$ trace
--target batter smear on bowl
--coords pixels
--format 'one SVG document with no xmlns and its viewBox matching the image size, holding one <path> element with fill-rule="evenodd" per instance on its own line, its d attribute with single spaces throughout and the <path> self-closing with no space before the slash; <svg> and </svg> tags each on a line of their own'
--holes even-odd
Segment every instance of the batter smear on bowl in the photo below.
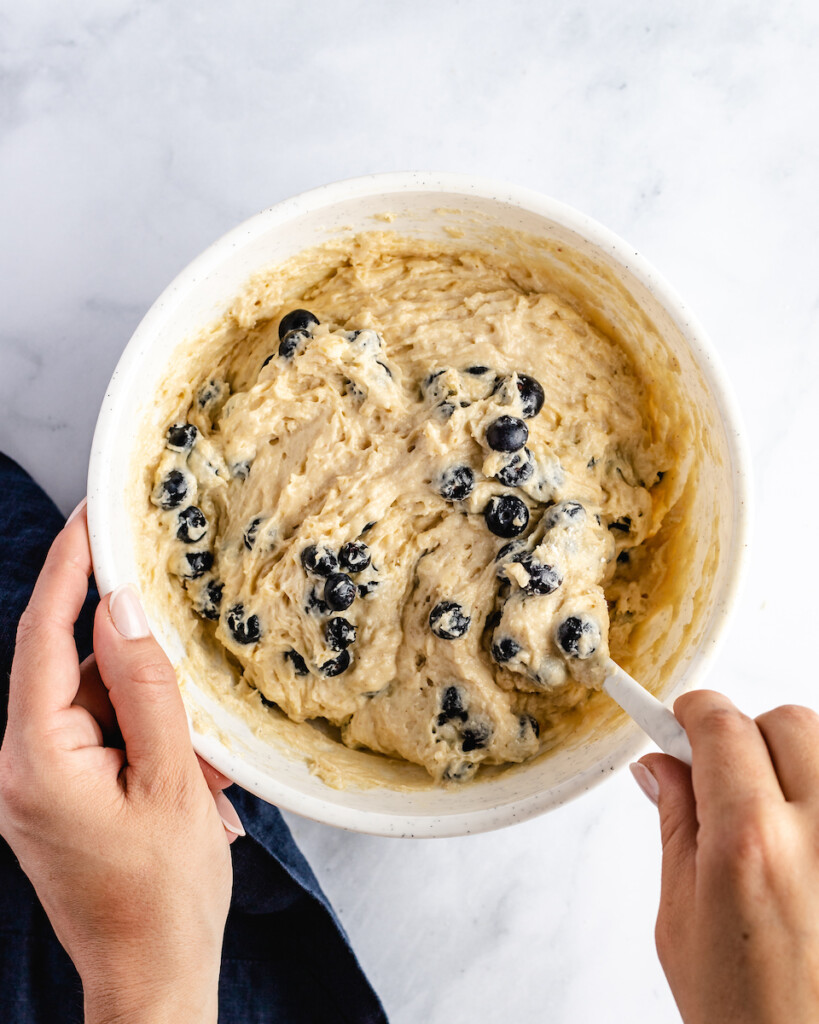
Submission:
<svg viewBox="0 0 819 1024">
<path fill-rule="evenodd" d="M 624 644 L 649 599 L 639 580 L 679 483 L 672 418 L 658 412 L 646 379 L 624 351 L 532 275 L 528 268 L 487 252 L 366 235 L 349 242 L 347 253 L 325 261 L 319 280 L 295 294 L 272 297 L 276 272 L 252 282 L 236 309 L 200 340 L 199 378 L 181 387 L 152 476 L 151 502 L 158 521 L 159 557 L 203 625 L 198 640 L 224 650 L 238 675 L 264 698 L 259 713 L 272 703 L 293 720 L 324 719 L 340 729 L 342 742 L 422 764 L 437 781 L 469 780 L 481 765 L 524 761 L 560 737 L 571 714 L 603 680 L 611 624 Z"/>
</svg>

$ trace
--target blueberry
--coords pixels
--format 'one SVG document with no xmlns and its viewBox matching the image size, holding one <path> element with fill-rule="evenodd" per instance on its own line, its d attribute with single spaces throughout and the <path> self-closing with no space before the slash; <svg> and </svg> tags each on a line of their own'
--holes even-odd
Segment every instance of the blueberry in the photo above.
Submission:
<svg viewBox="0 0 819 1024">
<path fill-rule="evenodd" d="M 351 663 L 350 653 L 346 650 L 342 650 L 336 657 L 320 666 L 320 671 L 326 676 L 333 677 L 341 674 L 347 670 Z"/>
<path fill-rule="evenodd" d="M 492 730 L 490 726 L 484 723 L 476 723 L 464 729 L 462 733 L 461 745 L 464 752 L 468 752 L 486 747 L 492 735 Z"/>
<path fill-rule="evenodd" d="M 196 441 L 198 434 L 197 428 L 192 424 L 188 423 L 172 425 L 167 434 L 167 447 L 178 452 L 185 452 L 192 449 Z"/>
<path fill-rule="evenodd" d="M 503 494 L 491 498 L 484 510 L 484 515 L 487 526 L 492 533 L 503 538 L 509 538 L 517 536 L 525 530 L 529 521 L 529 510 L 522 500 L 512 494 Z"/>
<path fill-rule="evenodd" d="M 209 580 L 200 592 L 197 603 L 194 607 L 198 614 L 204 618 L 215 621 L 219 619 L 219 610 L 222 599 L 224 584 L 220 583 L 215 580 Z"/>
<path fill-rule="evenodd" d="M 339 560 L 340 566 L 348 572 L 353 573 L 358 573 L 369 567 L 371 560 L 370 550 L 366 543 L 358 541 L 353 541 L 344 544 L 341 548 L 339 554 Z"/>
<path fill-rule="evenodd" d="M 450 402 L 441 402 L 436 408 L 435 412 L 439 419 L 445 421 L 451 418 L 455 410 L 455 406 Z"/>
<path fill-rule="evenodd" d="M 494 630 L 501 620 L 502 616 L 500 610 L 494 610 L 487 615 L 485 626 L 485 630 Z"/>
<path fill-rule="evenodd" d="M 178 539 L 184 543 L 194 543 L 202 539 L 207 530 L 207 520 L 199 508 L 195 506 L 190 506 L 179 512 L 178 517 L 179 524 L 176 535 Z"/>
<path fill-rule="evenodd" d="M 489 372 L 490 368 L 486 366 L 482 365 L 476 365 L 467 368 L 465 372 L 471 375 L 478 376 L 484 375 Z"/>
<path fill-rule="evenodd" d="M 329 608 L 335 611 L 343 611 L 350 607 L 356 597 L 356 587 L 350 577 L 343 573 L 332 573 L 326 580 L 324 592 L 324 599 Z"/>
<path fill-rule="evenodd" d="M 278 336 L 281 341 L 287 334 L 294 331 L 310 331 L 312 327 L 319 324 L 318 318 L 312 313 L 304 309 L 295 309 L 284 316 L 281 320 L 278 327 Z"/>
<path fill-rule="evenodd" d="M 517 373 L 517 386 L 521 397 L 523 416 L 527 419 L 532 418 L 540 412 L 544 402 L 544 390 L 538 381 L 529 375 Z"/>
<path fill-rule="evenodd" d="M 210 551 L 198 551 L 186 553 L 185 559 L 189 567 L 183 576 L 188 579 L 198 579 L 212 568 L 214 559 L 213 555 Z"/>
<path fill-rule="evenodd" d="M 502 546 L 498 552 L 495 559 L 498 563 L 509 560 L 519 560 L 516 556 L 526 552 L 525 542 L 517 538 Z"/>
<path fill-rule="evenodd" d="M 252 550 L 254 544 L 257 536 L 259 527 L 263 521 L 263 517 L 258 517 L 253 519 L 244 531 L 243 538 L 244 545 L 247 550 Z"/>
<path fill-rule="evenodd" d="M 620 531 L 626 533 L 630 532 L 630 530 L 632 523 L 631 517 L 625 516 L 609 524 L 608 529 Z"/>
<path fill-rule="evenodd" d="M 523 447 L 528 439 L 528 428 L 523 421 L 515 417 L 503 415 L 488 425 L 486 432 L 486 437 L 489 447 L 496 451 L 511 452 L 517 451 Z"/>
<path fill-rule="evenodd" d="M 520 486 L 532 477 L 534 470 L 534 461 L 531 453 L 527 447 L 522 450 L 510 455 L 502 469 L 496 474 L 496 478 L 505 486 L 512 487 Z"/>
<path fill-rule="evenodd" d="M 617 559 L 618 564 L 628 564 L 630 561 L 630 555 L 627 550 L 623 550 L 618 554 Z"/>
<path fill-rule="evenodd" d="M 320 615 L 324 615 L 328 613 L 329 609 L 325 601 L 320 598 L 315 588 L 311 588 L 307 600 L 307 605 L 305 609 L 308 613 L 315 613 Z"/>
<path fill-rule="evenodd" d="M 358 586 L 358 597 L 365 598 L 374 592 L 379 585 L 379 581 L 375 580 L 372 580 Z"/>
<path fill-rule="evenodd" d="M 437 604 L 432 610 L 429 616 L 429 624 L 432 631 L 437 637 L 447 640 L 457 639 L 465 635 L 471 622 L 471 617 L 465 613 L 462 607 L 457 602 L 445 601 Z"/>
<path fill-rule="evenodd" d="M 376 521 L 370 521 L 362 528 L 361 533 L 364 534 L 370 530 L 376 525 Z"/>
<path fill-rule="evenodd" d="M 307 676 L 309 671 L 303 657 L 292 648 L 284 652 L 284 660 L 290 661 L 297 676 Z"/>
<path fill-rule="evenodd" d="M 549 527 L 553 527 L 557 525 L 566 526 L 582 522 L 585 517 L 585 509 L 579 502 L 573 501 L 563 501 L 549 509 L 546 515 L 546 522 Z"/>
<path fill-rule="evenodd" d="M 592 656 L 596 651 L 601 639 L 600 631 L 597 623 L 590 619 L 572 616 L 564 620 L 557 629 L 556 636 L 557 643 L 566 655 L 583 660 Z"/>
<path fill-rule="evenodd" d="M 240 603 L 233 606 L 227 613 L 227 625 L 237 643 L 247 645 L 258 642 L 261 635 L 259 619 L 255 614 L 245 618 L 244 606 Z"/>
<path fill-rule="evenodd" d="M 318 577 L 328 577 L 333 573 L 337 572 L 338 566 L 337 558 L 332 550 L 325 546 L 310 545 L 301 552 L 301 564 L 307 572 Z"/>
<path fill-rule="evenodd" d="M 153 502 L 164 510 L 169 510 L 180 506 L 189 492 L 185 474 L 178 470 L 171 470 L 155 491 L 152 497 Z"/>
<path fill-rule="evenodd" d="M 291 359 L 295 354 L 301 343 L 309 339 L 310 335 L 307 331 L 299 330 L 294 330 L 287 333 L 280 342 L 278 350 L 278 355 L 285 359 Z"/>
<path fill-rule="evenodd" d="M 559 571 L 550 565 L 541 563 L 535 559 L 531 558 L 523 563 L 529 577 L 525 589 L 527 593 L 543 595 L 551 594 L 561 586 L 563 578 Z"/>
<path fill-rule="evenodd" d="M 499 664 L 503 664 L 513 659 L 522 649 L 520 644 L 510 637 L 504 637 L 496 643 L 492 645 L 491 651 L 493 659 Z"/>
<path fill-rule="evenodd" d="M 393 374 L 390 368 L 387 364 L 380 360 L 376 360 L 377 365 L 379 365 L 385 371 L 389 378 L 393 378 Z"/>
<path fill-rule="evenodd" d="M 467 721 L 468 715 L 464 706 L 462 694 L 459 688 L 455 686 L 449 686 L 442 692 L 441 703 L 441 710 L 437 719 L 438 725 L 444 725 L 448 720 L 457 719 L 463 722 Z"/>
<path fill-rule="evenodd" d="M 356 627 L 343 617 L 334 617 L 326 623 L 324 631 L 325 640 L 330 648 L 335 651 L 340 651 L 345 649 L 356 641 L 357 633 Z"/>
<path fill-rule="evenodd" d="M 465 781 L 474 775 L 478 766 L 473 762 L 466 761 L 449 765 L 444 772 L 442 777 L 444 781 L 459 782 Z"/>
<path fill-rule="evenodd" d="M 440 478 L 438 489 L 441 496 L 447 501 L 460 501 L 468 497 L 474 488 L 475 478 L 473 470 L 469 466 L 457 465 L 445 470 Z"/>
<path fill-rule="evenodd" d="M 250 473 L 251 463 L 245 460 L 231 465 L 230 470 L 232 476 L 238 479 L 245 480 L 247 479 Z"/>
<path fill-rule="evenodd" d="M 197 401 L 200 407 L 204 409 L 207 406 L 219 400 L 223 395 L 225 386 L 223 382 L 214 380 L 210 380 L 201 387 L 197 395 Z"/>
<path fill-rule="evenodd" d="M 520 716 L 520 732 L 522 737 L 529 728 L 534 732 L 535 737 L 538 738 L 540 734 L 540 727 L 537 719 L 533 716 L 528 714 Z"/>
</svg>

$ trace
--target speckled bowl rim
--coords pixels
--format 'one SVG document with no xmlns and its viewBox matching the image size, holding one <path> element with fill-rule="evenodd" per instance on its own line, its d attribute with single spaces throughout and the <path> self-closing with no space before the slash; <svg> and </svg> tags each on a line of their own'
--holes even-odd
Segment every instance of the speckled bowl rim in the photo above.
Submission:
<svg viewBox="0 0 819 1024">
<path fill-rule="evenodd" d="M 118 405 L 118 395 L 136 365 L 141 339 L 151 334 L 166 309 L 181 302 L 189 288 L 225 262 L 231 251 L 299 216 L 352 199 L 424 191 L 492 200 L 514 206 L 562 225 L 613 258 L 656 299 L 682 334 L 720 411 L 728 443 L 735 505 L 731 540 L 721 598 L 708 617 L 707 642 L 702 644 L 669 699 L 695 687 L 708 671 L 726 631 L 746 566 L 750 519 L 750 462 L 738 406 L 720 359 L 696 317 L 670 285 L 637 250 L 597 221 L 565 204 L 532 190 L 504 182 L 454 173 L 415 171 L 373 174 L 321 186 L 282 201 L 244 221 L 207 248 L 176 277 L 150 308 L 121 355 L 102 403 L 92 444 L 88 478 L 88 520 L 96 582 L 103 595 L 123 581 L 117 570 L 117 540 L 106 524 L 106 501 L 114 500 L 106 489 L 106 460 L 117 456 L 111 428 Z M 485 808 L 441 816 L 391 814 L 343 806 L 296 790 L 252 768 L 213 735 L 190 732 L 196 752 L 239 785 L 270 803 L 313 820 L 350 830 L 377 835 L 409 837 L 449 837 L 483 832 L 528 820 L 580 795 L 643 752 L 649 741 L 635 725 L 612 755 L 601 760 L 594 775 L 588 770 L 540 792 L 495 807 L 489 799 Z M 484 784 L 489 797 L 491 782 Z"/>
</svg>

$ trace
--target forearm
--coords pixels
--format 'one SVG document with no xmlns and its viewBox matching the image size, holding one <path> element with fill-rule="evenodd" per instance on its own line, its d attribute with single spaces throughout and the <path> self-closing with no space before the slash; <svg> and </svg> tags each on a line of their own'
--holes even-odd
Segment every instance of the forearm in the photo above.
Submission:
<svg viewBox="0 0 819 1024">
<path fill-rule="evenodd" d="M 173 982 L 149 982 L 139 978 L 122 978 L 84 983 L 84 1000 L 85 1024 L 216 1024 L 218 1016 L 218 966 L 212 972 L 195 977 L 181 977 Z"/>
</svg>

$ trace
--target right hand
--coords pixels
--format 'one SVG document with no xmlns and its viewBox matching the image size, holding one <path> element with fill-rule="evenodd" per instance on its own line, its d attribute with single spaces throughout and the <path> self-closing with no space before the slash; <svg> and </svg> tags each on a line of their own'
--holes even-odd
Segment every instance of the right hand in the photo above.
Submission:
<svg viewBox="0 0 819 1024">
<path fill-rule="evenodd" d="M 784 705 L 753 720 L 739 712 L 724 695 L 700 690 L 678 698 L 674 711 L 692 741 L 693 769 L 664 754 L 650 754 L 640 760 L 657 782 L 663 852 L 662 887 L 656 934 L 659 956 L 685 1024 L 815 1024 L 819 1019 L 819 716 L 807 708 Z"/>
</svg>

